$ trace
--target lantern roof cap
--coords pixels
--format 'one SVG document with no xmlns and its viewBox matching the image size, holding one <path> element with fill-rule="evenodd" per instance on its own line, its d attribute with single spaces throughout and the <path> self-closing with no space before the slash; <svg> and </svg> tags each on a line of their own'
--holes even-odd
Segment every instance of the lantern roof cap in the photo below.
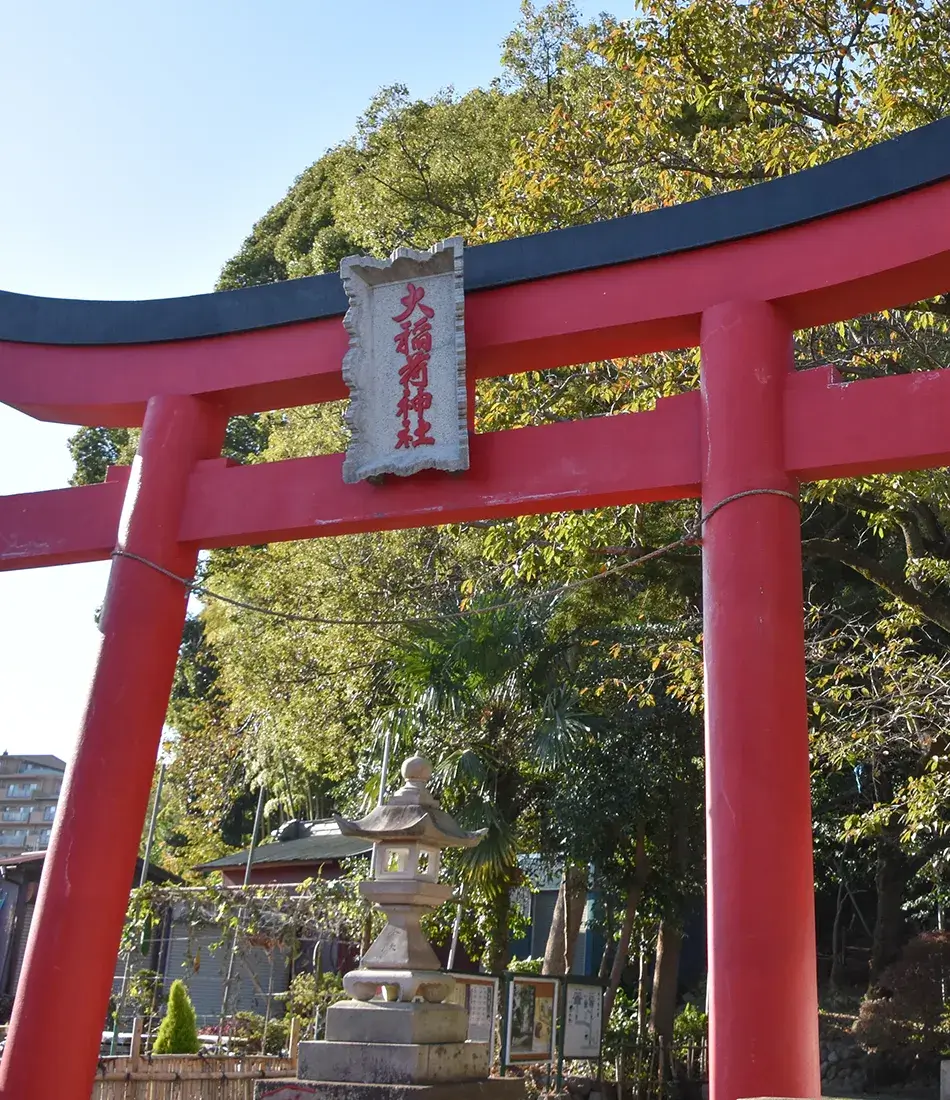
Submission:
<svg viewBox="0 0 950 1100">
<path fill-rule="evenodd" d="M 480 841 L 488 830 L 469 832 L 461 829 L 452 816 L 442 809 L 435 797 L 428 789 L 427 784 L 432 774 L 432 764 L 422 756 L 413 756 L 404 761 L 401 771 L 406 782 L 396 793 L 360 820 L 351 820 L 336 815 L 336 820 L 342 834 L 378 842 L 407 841 L 424 842 L 439 848 L 456 847 L 472 847 Z"/>
</svg>

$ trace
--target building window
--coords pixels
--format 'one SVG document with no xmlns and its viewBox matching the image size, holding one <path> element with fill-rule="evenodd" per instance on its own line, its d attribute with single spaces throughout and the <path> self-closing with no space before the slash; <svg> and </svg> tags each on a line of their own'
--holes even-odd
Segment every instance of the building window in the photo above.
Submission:
<svg viewBox="0 0 950 1100">
<path fill-rule="evenodd" d="M 7 786 L 7 797 L 15 798 L 20 797 L 31 797 L 35 792 L 38 786 L 36 783 L 12 783 Z"/>
<path fill-rule="evenodd" d="M 4 809 L 0 818 L 5 822 L 25 822 L 29 820 L 31 807 L 21 807 L 23 808 Z"/>
<path fill-rule="evenodd" d="M 0 846 L 7 847 L 20 847 L 24 846 L 26 839 L 26 831 L 0 830 Z"/>
<path fill-rule="evenodd" d="M 41 846 L 45 847 L 48 846 L 51 836 L 51 829 L 45 829 L 40 832 L 39 838 Z"/>
<path fill-rule="evenodd" d="M 50 822 L 54 820 L 56 809 L 55 805 L 45 807 L 43 814 L 43 820 Z"/>
</svg>

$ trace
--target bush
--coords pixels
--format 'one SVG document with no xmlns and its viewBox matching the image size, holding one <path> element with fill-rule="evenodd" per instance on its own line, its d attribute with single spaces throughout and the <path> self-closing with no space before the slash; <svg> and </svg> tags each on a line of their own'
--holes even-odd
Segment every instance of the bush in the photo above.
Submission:
<svg viewBox="0 0 950 1100">
<path fill-rule="evenodd" d="M 267 1022 L 265 1039 L 265 1019 L 262 1015 L 247 1011 L 243 1011 L 235 1014 L 226 1026 L 226 1032 L 229 1037 L 229 1051 L 243 1050 L 246 1054 L 257 1054 L 280 1055 L 289 1043 L 289 1019 L 270 1018 Z"/>
<path fill-rule="evenodd" d="M 528 957 L 523 959 L 512 959 L 507 968 L 509 972 L 523 974 L 541 975 L 544 962 L 544 958 L 534 958 Z"/>
<path fill-rule="evenodd" d="M 197 1054 L 200 1048 L 197 1033 L 195 1010 L 184 982 L 176 978 L 170 989 L 166 1014 L 161 1023 L 153 1048 L 154 1054 Z"/>
<path fill-rule="evenodd" d="M 620 988 L 617 992 L 611 1015 L 604 1032 L 604 1056 L 608 1058 L 614 1057 L 624 1048 L 633 1048 L 637 1043 L 638 1010 L 636 1000 Z"/>
<path fill-rule="evenodd" d="M 950 985 L 950 932 L 936 932 L 919 935 L 907 944 L 896 962 L 882 974 L 878 984 L 884 996 L 864 1001 L 853 1030 L 857 1039 L 868 1049 L 891 1053 L 911 1052 L 926 1056 L 940 1055 L 947 1050 L 950 1040 L 943 1004 L 942 985 Z"/>
<path fill-rule="evenodd" d="M 157 1014 L 158 1009 L 162 1002 L 163 992 L 161 975 L 157 972 L 149 969 L 144 969 L 134 972 L 130 977 L 126 993 L 124 1014 L 129 1018 L 139 1015 L 144 1016 Z"/>
<path fill-rule="evenodd" d="M 276 995 L 277 999 L 281 1000 L 285 1003 L 287 1013 L 298 1018 L 306 1024 L 312 1023 L 318 1008 L 322 1017 L 328 1007 L 346 996 L 343 988 L 342 977 L 336 974 L 317 974 L 304 972 L 296 975 L 291 982 L 288 991 Z"/>
<path fill-rule="evenodd" d="M 692 1003 L 687 1003 L 679 1014 L 674 1018 L 674 1043 L 680 1043 L 699 1042 L 707 1036 L 708 1018 L 705 1012 Z"/>
</svg>

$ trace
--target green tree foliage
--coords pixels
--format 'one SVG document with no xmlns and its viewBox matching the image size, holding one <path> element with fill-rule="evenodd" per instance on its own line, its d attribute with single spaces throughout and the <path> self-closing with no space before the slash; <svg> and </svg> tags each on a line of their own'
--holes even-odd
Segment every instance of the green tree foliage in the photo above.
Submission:
<svg viewBox="0 0 950 1100">
<path fill-rule="evenodd" d="M 216 290 L 230 290 L 333 270 L 345 255 L 351 254 L 359 249 L 338 226 L 334 208 L 334 198 L 340 183 L 338 156 L 328 152 L 297 179 L 285 198 L 258 221 L 238 254 L 224 266 Z"/>
<path fill-rule="evenodd" d="M 183 980 L 175 979 L 170 988 L 166 1013 L 160 1025 L 153 1049 L 154 1054 L 197 1054 L 200 1048 L 197 1032 L 195 1009 Z"/>
<path fill-rule="evenodd" d="M 188 879 L 197 864 L 215 859 L 249 841 L 256 803 L 247 753 L 250 734 L 239 722 L 233 721 L 226 699 L 220 688 L 218 659 L 207 639 L 204 618 L 187 619 L 167 719 L 171 731 L 164 742 L 168 758 L 165 792 L 159 815 L 158 846 L 164 866 Z"/>
<path fill-rule="evenodd" d="M 67 442 L 75 467 L 71 485 L 95 484 L 104 480 L 109 466 L 131 464 L 138 446 L 139 430 L 130 428 L 103 428 L 81 427 Z M 241 461 L 258 453 L 266 446 L 268 421 L 257 414 L 232 417 L 227 427 L 222 454 Z"/>
<path fill-rule="evenodd" d="M 278 816 L 317 816 L 371 797 L 386 727 L 432 750 L 454 809 L 493 830 L 479 872 L 469 866 L 476 916 L 463 925 L 500 959 L 516 850 L 540 850 L 553 866 L 594 866 L 607 903 L 603 918 L 622 970 L 637 912 L 673 930 L 700 878 L 702 657 L 700 554 L 687 547 L 639 566 L 642 555 L 683 535 L 696 520 L 695 505 L 681 502 L 214 552 L 205 568 L 208 585 L 235 599 L 314 615 L 323 623 L 291 623 L 211 601 L 186 637 L 172 711 L 175 763 L 166 832 L 183 841 L 175 867 L 239 842 L 248 830 L 247 783 L 264 781 Z M 645 0 L 626 23 L 607 16 L 585 26 L 567 0 L 536 6 L 525 0 L 520 21 L 503 45 L 501 77 L 490 88 L 414 100 L 402 85 L 381 90 L 358 121 L 352 137 L 317 160 L 263 218 L 221 275 L 221 290 L 333 270 L 345 253 L 420 246 L 457 232 L 476 243 L 667 206 L 802 170 L 949 113 L 950 12 L 937 3 L 901 0 L 885 5 L 856 0 Z M 803 525 L 819 881 L 840 898 L 839 916 L 862 887 L 877 888 L 873 970 L 881 974 L 899 947 L 906 902 L 939 889 L 945 855 L 950 777 L 945 729 L 944 655 L 950 624 L 950 499 L 944 470 L 806 486 Z M 639 410 L 698 384 L 699 353 L 689 349 L 480 382 L 475 415 L 480 432 Z M 830 364 L 848 380 L 943 367 L 950 352 L 950 302 L 944 297 L 797 335 L 797 369 Z M 233 422 L 228 453 L 252 463 L 341 450 L 346 442 L 338 406 L 274 412 Z M 108 463 L 127 460 L 135 436 L 124 429 L 83 429 L 73 439 L 78 481 L 100 480 Z M 481 618 L 444 618 L 510 599 L 517 607 Z M 545 604 L 537 592 L 598 577 Z"/>
<path fill-rule="evenodd" d="M 417 628 L 395 656 L 391 670 L 396 706 L 384 720 L 399 731 L 401 745 L 418 747 L 438 760 L 437 782 L 445 790 L 445 802 L 468 827 L 488 829 L 486 837 L 460 860 L 469 883 L 481 891 L 488 905 L 485 964 L 488 972 L 497 972 L 507 964 L 510 891 L 521 879 L 516 856 L 538 843 L 538 823 L 548 776 L 569 766 L 574 744 L 590 730 L 590 717 L 573 682 L 572 641 L 557 636 L 551 622 L 553 607 L 549 604 L 538 607 L 510 606 L 491 612 Z"/>
<path fill-rule="evenodd" d="M 935 5 L 732 3 L 661 1 L 644 4 L 640 16 L 590 39 L 590 64 L 573 67 L 562 82 L 547 125 L 526 138 L 500 191 L 502 205 L 481 226 L 485 239 L 651 209 L 800 170 L 946 114 L 950 85 L 934 68 L 932 48 L 950 37 L 946 15 Z M 834 818 L 836 861 L 856 842 L 876 864 L 877 911 L 871 973 L 879 973 L 899 947 L 903 905 L 914 861 L 942 847 L 942 738 L 906 720 L 910 711 L 926 713 L 948 626 L 946 477 L 942 471 L 808 487 L 804 525 L 807 588 L 812 602 L 813 680 L 836 704 L 816 710 L 816 761 L 824 773 L 815 789 L 835 799 L 818 813 Z M 799 336 L 796 352 L 800 369 L 830 362 L 848 379 L 938 367 L 947 363 L 947 301 L 937 300 Z M 644 357 L 629 363 L 590 365 L 567 383 L 557 372 L 513 382 L 523 402 L 512 402 L 507 379 L 505 417 L 514 404 L 525 423 L 545 413 L 552 385 L 576 402 L 578 384 L 614 399 L 613 408 L 638 408 L 653 398 L 695 385 L 697 360 L 694 353 Z M 701 705 L 701 652 L 687 640 L 675 640 L 657 650 L 672 692 L 695 706 Z M 512 544 L 544 541 L 552 558 L 587 517 L 522 521 Z M 892 694 L 874 716 L 851 704 L 861 693 L 880 702 L 881 666 L 890 666 L 909 704 L 895 707 Z M 862 638 L 847 669 L 827 680 L 833 625 Z M 858 789 L 855 768 L 875 780 Z M 682 513 L 663 507 L 653 522 Z M 895 643 L 903 655 L 898 672 L 892 659 Z"/>
<path fill-rule="evenodd" d="M 104 481 L 109 466 L 120 465 L 129 465 L 134 457 L 138 439 L 138 432 L 128 428 L 104 428 L 82 427 L 68 440 L 69 451 L 75 465 L 74 473 L 70 481 L 71 485 L 95 484 Z"/>
</svg>

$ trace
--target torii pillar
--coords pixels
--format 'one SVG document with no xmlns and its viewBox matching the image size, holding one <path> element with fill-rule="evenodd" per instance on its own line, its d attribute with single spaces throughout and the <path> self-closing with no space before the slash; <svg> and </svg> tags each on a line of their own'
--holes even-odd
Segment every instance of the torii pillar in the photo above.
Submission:
<svg viewBox="0 0 950 1100">
<path fill-rule="evenodd" d="M 702 325 L 702 391 L 705 419 L 703 482 L 703 587 L 706 743 L 706 782 L 710 1044 L 719 1096 L 820 1097 L 810 774 L 805 681 L 801 543 L 796 479 L 786 471 L 784 451 L 784 393 L 793 369 L 791 326 L 775 307 L 762 301 L 720 304 L 704 313 Z M 741 1056 L 731 1035 L 747 1037 Z M 766 1038 L 759 1022 L 764 1015 L 772 1021 Z"/>
<path fill-rule="evenodd" d="M 702 497 L 707 738 L 708 920 L 711 1009 L 711 1100 L 819 1096 L 817 1005 L 798 491 L 800 481 L 950 465 L 950 370 L 841 384 L 832 370 L 792 371 L 792 331 L 924 299 L 950 289 L 950 119 L 821 168 L 686 206 L 470 250 L 466 262 L 466 334 L 470 384 L 480 378 L 700 345 L 702 389 L 664 400 L 652 411 L 471 436 L 471 468 L 460 476 L 429 472 L 379 485 L 342 483 L 340 454 L 239 466 L 218 457 L 226 416 L 344 397 L 340 365 L 348 341 L 340 319 L 347 301 L 334 274 L 224 294 L 149 303 L 75 303 L 0 294 L 0 400 L 42 420 L 93 425 L 145 425 L 133 470 L 113 469 L 102 485 L 0 498 L 0 568 L 11 569 L 114 558 L 97 672 L 56 822 L 0 1075 L 1 1100 L 88 1100 L 186 602 L 184 588 L 160 570 L 188 576 L 199 549 L 694 497 Z"/>
</svg>

